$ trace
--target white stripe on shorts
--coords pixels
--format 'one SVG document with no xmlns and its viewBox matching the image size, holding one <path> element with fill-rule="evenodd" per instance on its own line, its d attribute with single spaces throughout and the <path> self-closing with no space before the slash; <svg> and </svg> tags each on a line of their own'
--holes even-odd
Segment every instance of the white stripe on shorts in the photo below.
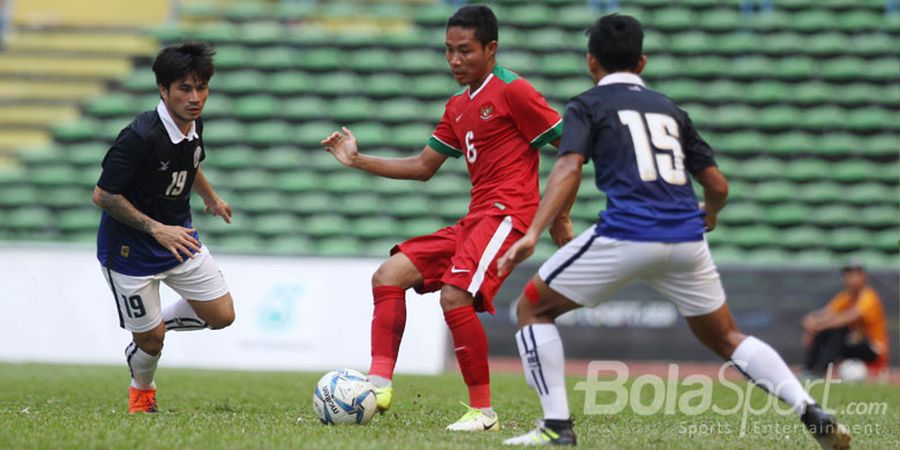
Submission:
<svg viewBox="0 0 900 450">
<path fill-rule="evenodd" d="M 499 251 L 501 247 L 512 230 L 512 220 L 511 216 L 506 216 L 498 227 L 487 246 L 479 261 L 478 266 L 471 282 L 467 289 L 468 292 L 475 296 L 484 280 L 485 273 Z"/>
</svg>

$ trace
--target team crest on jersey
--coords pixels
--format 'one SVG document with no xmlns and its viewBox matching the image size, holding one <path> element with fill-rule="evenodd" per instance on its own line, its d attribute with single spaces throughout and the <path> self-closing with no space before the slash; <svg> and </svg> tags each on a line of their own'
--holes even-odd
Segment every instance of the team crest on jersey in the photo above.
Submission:
<svg viewBox="0 0 900 450">
<path fill-rule="evenodd" d="M 130 247 L 126 245 L 122 245 L 120 248 L 120 256 L 124 258 L 128 258 L 130 253 Z"/>
<path fill-rule="evenodd" d="M 480 111 L 480 118 L 483 120 L 489 120 L 493 115 L 494 109 L 493 104 L 489 102 L 481 106 Z"/>
<path fill-rule="evenodd" d="M 197 168 L 199 164 L 201 155 L 202 153 L 201 147 L 198 145 L 195 150 L 193 163 L 195 168 Z"/>
</svg>

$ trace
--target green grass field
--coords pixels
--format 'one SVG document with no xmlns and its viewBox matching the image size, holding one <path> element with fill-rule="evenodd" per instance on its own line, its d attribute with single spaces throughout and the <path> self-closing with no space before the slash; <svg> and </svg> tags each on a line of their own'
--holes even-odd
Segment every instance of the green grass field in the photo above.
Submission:
<svg viewBox="0 0 900 450">
<path fill-rule="evenodd" d="M 14 364 L 0 364 L 0 449 L 93 448 L 380 448 L 498 448 L 502 439 L 529 430 L 541 412 L 536 395 L 518 375 L 494 374 L 494 403 L 503 427 L 499 433 L 455 434 L 442 429 L 465 411 L 458 402 L 467 398 L 460 374 L 396 377 L 394 405 L 388 415 L 376 416 L 368 426 L 324 426 L 317 421 L 311 405 L 311 393 L 320 374 L 279 372 L 235 372 L 173 369 L 162 367 L 157 374 L 159 414 L 130 416 L 126 413 L 128 373 L 126 367 Z M 790 427 L 800 422 L 793 416 L 781 416 L 774 412 L 748 416 L 745 436 L 740 436 L 741 414 L 722 415 L 711 412 L 690 416 L 683 414 L 638 415 L 629 408 L 615 415 L 584 415 L 584 392 L 571 389 L 578 379 L 570 380 L 570 400 L 581 448 L 641 448 L 680 449 L 713 448 L 742 449 L 779 448 L 817 449 L 814 441 L 798 428 L 774 430 L 773 426 Z M 842 421 L 854 429 L 854 448 L 900 448 L 900 389 L 894 385 L 833 385 L 828 406 L 840 412 L 855 401 L 888 405 L 875 413 L 840 415 Z M 739 401 L 736 393 L 722 385 L 715 386 L 712 403 L 728 409 Z M 750 405 L 761 405 L 765 400 L 765 394 L 755 393 Z M 599 403 L 611 402 L 600 397 Z"/>
</svg>

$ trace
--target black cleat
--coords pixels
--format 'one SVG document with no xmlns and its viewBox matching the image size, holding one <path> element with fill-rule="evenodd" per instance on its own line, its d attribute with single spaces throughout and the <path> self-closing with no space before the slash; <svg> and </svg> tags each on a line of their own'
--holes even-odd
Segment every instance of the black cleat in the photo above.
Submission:
<svg viewBox="0 0 900 450">
<path fill-rule="evenodd" d="M 569 427 L 560 429 L 553 429 L 546 426 L 543 421 L 539 421 L 537 427 L 533 430 L 525 434 L 502 441 L 504 445 L 541 446 L 539 445 L 576 446 L 576 437 L 573 428 Z"/>
<path fill-rule="evenodd" d="M 801 420 L 819 444 L 822 449 L 827 450 L 846 450 L 851 448 L 850 445 L 851 437 L 848 429 L 836 421 L 835 417 L 827 413 L 817 404 L 809 404 L 801 416 Z"/>
</svg>

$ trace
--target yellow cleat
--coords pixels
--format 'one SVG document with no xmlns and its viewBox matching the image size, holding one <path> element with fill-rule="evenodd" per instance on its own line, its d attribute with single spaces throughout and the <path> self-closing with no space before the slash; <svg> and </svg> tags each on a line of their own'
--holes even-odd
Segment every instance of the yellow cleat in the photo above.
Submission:
<svg viewBox="0 0 900 450">
<path fill-rule="evenodd" d="M 392 386 L 388 386 L 381 388 L 375 388 L 376 402 L 376 411 L 382 414 L 390 408 L 392 402 L 392 398 L 393 390 Z"/>
<path fill-rule="evenodd" d="M 464 404 L 468 409 L 466 413 L 456 422 L 447 426 L 446 429 L 450 431 L 499 431 L 500 427 L 498 417 L 495 413 L 489 416 L 477 408 L 472 408 Z"/>
</svg>

